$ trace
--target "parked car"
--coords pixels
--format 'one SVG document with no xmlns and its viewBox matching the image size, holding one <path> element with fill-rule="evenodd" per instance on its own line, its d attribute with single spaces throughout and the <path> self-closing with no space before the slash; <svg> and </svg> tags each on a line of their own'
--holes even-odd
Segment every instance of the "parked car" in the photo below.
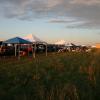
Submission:
<svg viewBox="0 0 100 100">
<path fill-rule="evenodd" d="M 0 56 L 9 56 L 14 55 L 15 51 L 14 47 L 12 46 L 1 46 L 0 49 Z"/>
</svg>

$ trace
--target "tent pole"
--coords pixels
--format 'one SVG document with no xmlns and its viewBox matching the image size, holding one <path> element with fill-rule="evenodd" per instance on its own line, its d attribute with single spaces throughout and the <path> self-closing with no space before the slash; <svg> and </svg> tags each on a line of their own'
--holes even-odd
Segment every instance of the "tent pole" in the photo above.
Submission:
<svg viewBox="0 0 100 100">
<path fill-rule="evenodd" d="M 17 55 L 17 51 L 16 53 L 17 49 L 17 44 L 15 44 L 15 58 Z"/>
<path fill-rule="evenodd" d="M 29 49 L 30 45 L 28 43 L 28 57 L 29 55 Z"/>
<path fill-rule="evenodd" d="M 19 51 L 18 58 L 20 61 L 20 43 L 19 46 Z"/>
<path fill-rule="evenodd" d="M 36 44 L 35 42 L 34 51 L 34 59 L 36 56 Z"/>
<path fill-rule="evenodd" d="M 31 43 L 32 53 L 32 57 L 33 55 L 33 45 Z"/>
<path fill-rule="evenodd" d="M 46 45 L 46 57 L 47 55 L 47 43 Z"/>
</svg>

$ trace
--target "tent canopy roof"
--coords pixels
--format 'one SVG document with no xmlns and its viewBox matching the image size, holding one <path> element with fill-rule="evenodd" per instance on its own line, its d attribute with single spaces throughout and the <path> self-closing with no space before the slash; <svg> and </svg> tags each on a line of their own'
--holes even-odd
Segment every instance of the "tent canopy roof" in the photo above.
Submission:
<svg viewBox="0 0 100 100">
<path fill-rule="evenodd" d="M 45 43 L 47 42 L 43 41 L 37 37 L 32 34 L 30 34 L 25 37 L 23 38 L 31 42 L 36 43 Z"/>
<path fill-rule="evenodd" d="M 14 44 L 30 44 L 32 43 L 19 37 L 15 37 L 10 39 L 9 39 L 3 42 L 3 43 Z"/>
<path fill-rule="evenodd" d="M 57 45 L 65 45 L 66 43 L 66 41 L 65 40 L 61 40 L 55 43 Z"/>
</svg>

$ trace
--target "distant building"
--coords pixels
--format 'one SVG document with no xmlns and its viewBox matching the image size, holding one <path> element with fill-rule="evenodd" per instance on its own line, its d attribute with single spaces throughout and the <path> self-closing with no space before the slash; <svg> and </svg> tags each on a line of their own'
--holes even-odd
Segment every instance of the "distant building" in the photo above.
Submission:
<svg viewBox="0 0 100 100">
<path fill-rule="evenodd" d="M 96 48 L 100 48 L 100 43 L 97 43 L 96 46 Z"/>
</svg>

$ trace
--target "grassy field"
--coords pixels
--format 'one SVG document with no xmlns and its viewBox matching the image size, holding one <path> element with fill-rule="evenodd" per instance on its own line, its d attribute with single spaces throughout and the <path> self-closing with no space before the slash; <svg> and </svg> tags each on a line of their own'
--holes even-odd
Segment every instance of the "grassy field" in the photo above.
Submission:
<svg viewBox="0 0 100 100">
<path fill-rule="evenodd" d="M 35 58 L 37 59 L 27 58 L 23 58 L 20 60 L 13 58 L 7 59 L 9 58 L 4 59 L 0 59 L 0 100 L 100 100 L 100 52 L 98 51 L 93 51 L 95 52 L 85 53 L 63 53 L 59 54 L 51 53 L 53 54 L 48 54 L 48 58 L 43 55 L 39 55 Z"/>
</svg>

